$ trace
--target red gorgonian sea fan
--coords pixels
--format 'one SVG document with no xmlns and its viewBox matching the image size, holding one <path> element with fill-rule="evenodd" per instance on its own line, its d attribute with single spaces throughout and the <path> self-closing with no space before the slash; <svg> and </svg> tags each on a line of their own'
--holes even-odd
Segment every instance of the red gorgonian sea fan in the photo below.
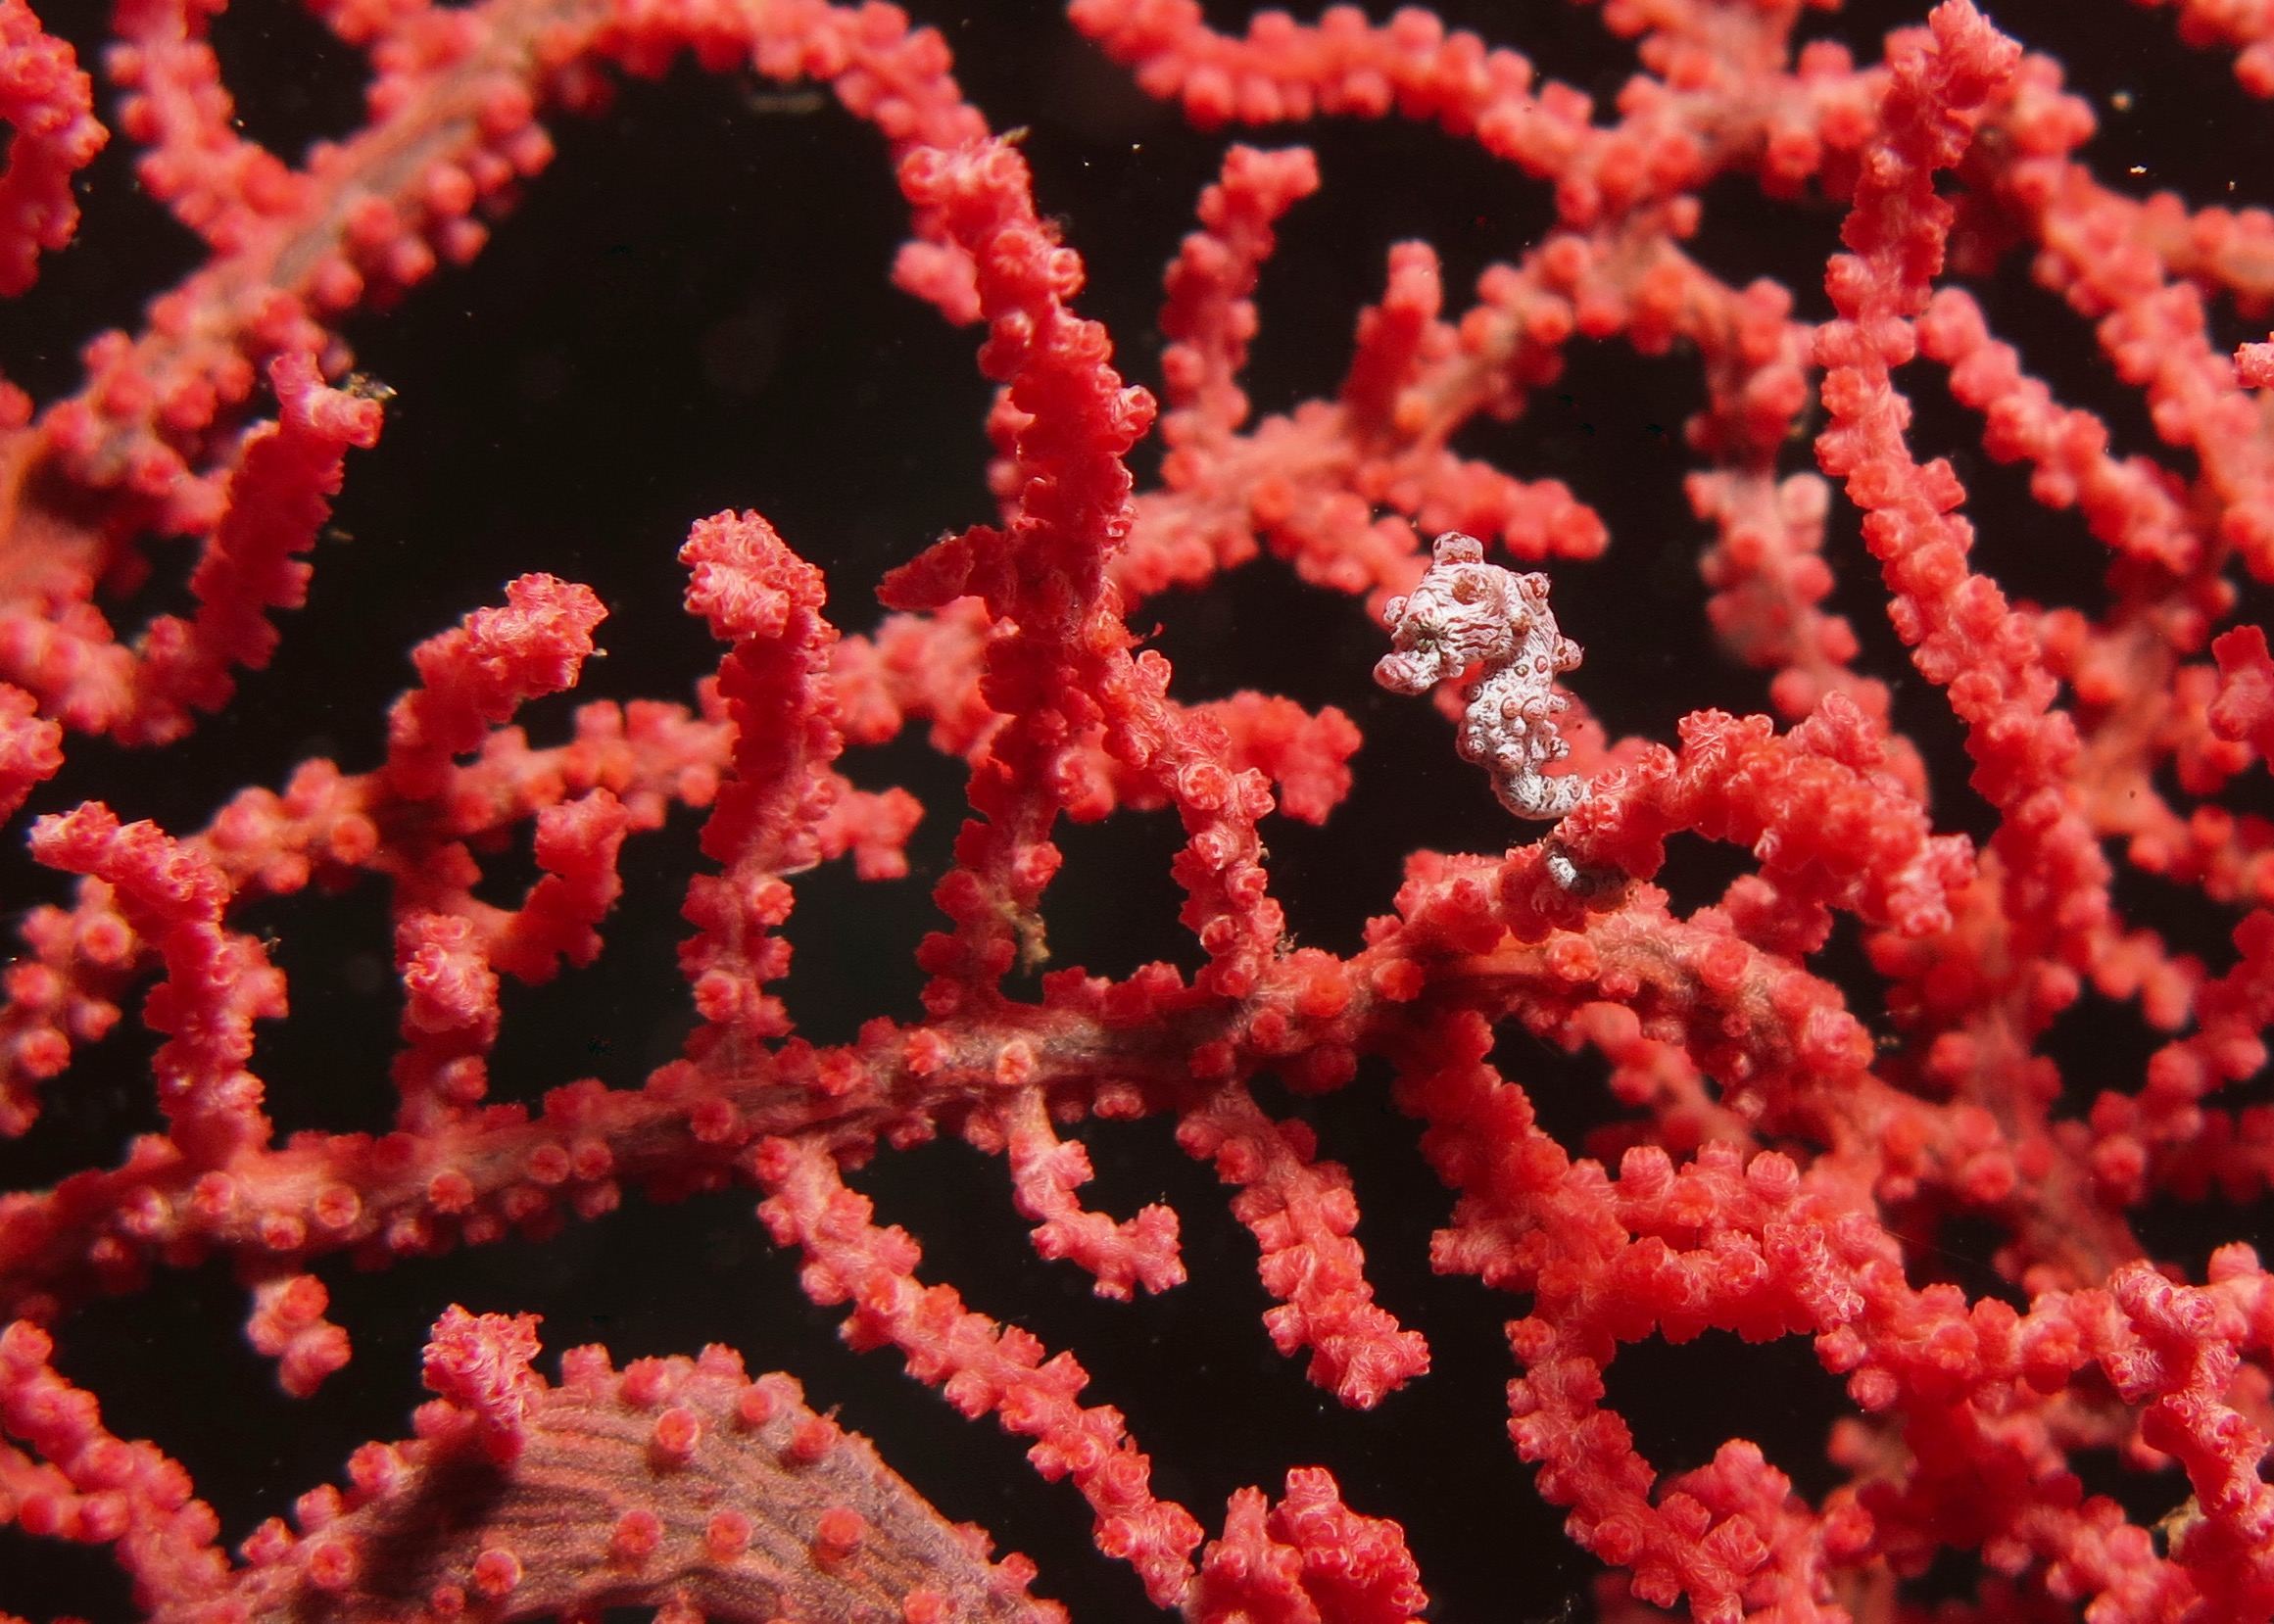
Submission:
<svg viewBox="0 0 2274 1624">
<path fill-rule="evenodd" d="M 2274 570 L 2273 216 L 2258 209 L 2274 26 L 2245 6 L 2117 7 L 1858 19 L 1770 0 L 1628 0 L 1467 19 L 1335 8 L 1218 33 L 1190 0 L 1095 0 L 931 20 L 804 0 L 320 0 L 302 12 L 124 0 L 109 23 L 0 0 L 0 796 L 17 815 L 22 947 L 0 982 L 0 1606 L 173 1620 L 594 1618 L 611 1606 L 749 1624 L 1132 1617 L 1378 1624 L 1420 1615 L 2249 1620 L 2274 1616 L 2273 1290 L 2249 1240 L 2274 1162 L 2261 1032 L 2274 1013 L 2274 661 L 2259 624 Z"/>
</svg>

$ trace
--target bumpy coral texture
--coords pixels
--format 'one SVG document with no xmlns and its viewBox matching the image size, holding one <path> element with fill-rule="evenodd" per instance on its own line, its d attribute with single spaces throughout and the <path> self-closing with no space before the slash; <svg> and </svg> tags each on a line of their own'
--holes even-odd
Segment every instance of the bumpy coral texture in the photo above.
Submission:
<svg viewBox="0 0 2274 1624">
<path fill-rule="evenodd" d="M 1475 1487 L 1483 1527 L 1519 1522 L 1534 1495 L 1598 1565 L 1584 1595 L 1510 1563 L 1487 1603 L 1514 1617 L 2248 1624 L 2274 1616 L 2274 1288 L 2248 1237 L 2274 1180 L 2274 658 L 2250 606 L 2274 584 L 2274 222 L 2263 211 L 2134 195 L 2087 162 L 2094 111 L 1967 0 L 1849 44 L 1795 0 L 1606 0 L 1599 21 L 1632 61 L 1600 109 L 1499 39 L 1347 5 L 1219 33 L 1193 0 L 1070 0 L 1072 83 L 1110 61 L 1199 131 L 1400 119 L 1465 145 L 1543 219 L 1449 311 L 1437 251 L 1393 245 L 1338 390 L 1255 418 L 1245 391 L 1282 227 L 1336 177 L 1304 146 L 1226 145 L 1167 271 L 1158 389 L 1130 382 L 1089 277 L 1086 237 L 1037 182 L 1047 134 L 997 130 L 953 76 L 955 30 L 826 0 L 307 0 L 314 21 L 369 71 L 361 126 L 285 155 L 249 135 L 217 54 L 218 0 L 120 0 L 100 63 L 83 63 L 40 0 L 0 0 L 0 295 L 65 274 L 98 155 L 128 148 L 143 198 L 169 210 L 195 261 L 130 329 L 86 340 L 73 388 L 0 384 L 0 807 L 50 898 L 0 977 L 0 1129 L 28 1157 L 63 1122 L 132 1121 L 123 1142 L 0 1195 L 0 1605 L 58 1541 L 106 1549 L 164 1624 L 592 1618 L 634 1606 L 670 1624 L 1046 1624 L 1137 1604 L 1197 1624 L 1396 1624 L 1431 1607 L 1435 1518 L 1396 1516 L 1398 1492 L 1271 1436 L 1273 1487 L 1238 1487 L 1218 1514 L 1158 1473 L 1110 1371 L 1174 1361 L 1129 1331 L 1054 1347 L 1004 1281 L 941 1279 L 869 1182 L 931 1140 L 998 1159 L 1046 1277 L 1092 1289 L 1091 1327 L 1200 1287 L 1189 1198 L 1085 1200 L 1107 1150 L 1195 1160 L 1228 1187 L 1261 1311 L 1226 1332 L 1300 1363 L 1303 1376 L 1410 1431 L 1432 1371 L 1431 1326 L 1367 1253 L 1472 1279 L 1506 1341 L 1506 1407 L 1458 1423 L 1524 1463 L 1515 1487 Z M 951 324 L 978 328 L 992 509 L 928 515 L 881 581 L 833 558 L 830 527 L 791 522 L 754 476 L 735 507 L 679 517 L 691 694 L 547 704 L 589 679 L 614 607 L 573 575 L 528 568 L 487 601 L 438 605 L 363 760 L 313 754 L 172 828 L 170 769 L 257 710 L 265 674 L 345 542 L 331 527 L 344 482 L 421 404 L 358 369 L 350 336 L 468 272 L 514 231 L 554 127 L 672 71 L 731 76 L 751 118 L 806 120 L 829 96 L 887 159 L 909 221 L 892 282 Z M 511 1300 L 433 1316 L 407 1436 L 284 1503 L 224 1549 L 166 1425 L 87 1374 L 116 1326 L 162 1345 L 169 1309 L 226 1275 L 247 1340 L 312 1415 L 375 1326 L 346 1266 L 418 1277 L 443 1253 L 507 1258 L 487 1290 L 655 1203 L 739 1191 L 732 1245 L 793 1258 L 805 1301 L 769 1304 L 755 1346 L 559 1354 L 549 1379 L 540 1325 Z M 993 1422 L 1133 1577 L 1119 1603 L 940 1512 L 783 1362 L 800 1314 Z M 1677 454 L 1690 528 L 1669 538 L 1608 523 L 1625 470 L 1530 466 L 1565 368 L 1614 348 L 1703 378 Z M 846 858 L 864 884 L 925 871 L 936 920 L 905 1001 L 822 1040 L 792 953 Z M 1279 693 L 1199 691 L 1149 607 L 1331 603 L 1349 637 L 1303 648 L 1288 687 L 1348 666 L 1372 740 L 1442 766 L 1372 783 L 1357 719 Z M 1683 1391 L 1711 1446 L 1668 1460 L 1618 1366 L 1710 1336 L 1789 1354 L 1831 1394 L 1822 1427 L 1766 1444 L 1722 1419 L 1753 1397 L 1712 1380 Z M 1475 801 L 1476 850 L 1408 835 L 1402 883 L 1336 947 L 1298 941 L 1295 824 L 1326 825 L 1354 794 L 1419 824 Z M 512 1043 L 528 991 L 609 962 L 661 971 L 614 1076 L 531 1075 Z M 1163 838 L 1174 956 L 1097 974 L 1052 942 L 1053 884 Z M 387 916 L 336 972 L 389 990 L 386 1121 L 375 1131 L 328 1089 L 363 1056 L 321 1028 L 332 981 L 305 968 L 311 920 Z M 1976 431 L 2036 505 L 2001 559 L 2062 549 L 2061 602 L 2034 603 L 1988 574 L 1969 493 L 1904 391 Z M 2153 441 L 2067 400 L 1992 328 L 2026 284 L 2096 348 Z M 1780 284 L 1710 268 L 1714 210 L 1839 223 L 1811 320 Z M 1694 550 L 1719 694 L 1707 709 L 1627 608 Z M 2233 52 L 2238 97 L 2274 94 L 2274 12 L 2185 2 L 2168 48 Z M 946 815 L 889 773 L 928 742 L 967 784 L 952 840 L 924 843 Z M 1368 1170 L 1389 1153 L 1433 1179 L 1427 1212 L 1394 1207 Z M 659 887 L 679 906 L 676 962 L 624 923 Z M 1232 654 L 1275 645 L 1253 618 L 1219 624 Z"/>
</svg>

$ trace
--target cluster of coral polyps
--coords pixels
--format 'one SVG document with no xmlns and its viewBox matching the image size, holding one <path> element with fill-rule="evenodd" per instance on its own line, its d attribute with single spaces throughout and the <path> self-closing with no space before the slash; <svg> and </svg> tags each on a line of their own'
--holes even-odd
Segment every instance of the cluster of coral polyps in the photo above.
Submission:
<svg viewBox="0 0 2274 1624">
<path fill-rule="evenodd" d="M 291 1395 L 313 1395 L 351 1356 L 317 1264 L 413 1259 L 608 1218 L 627 1183 L 663 1198 L 740 1185 L 856 1348 L 892 1347 L 948 1405 L 1028 1441 L 1093 1511 L 1096 1545 L 1195 1623 L 1378 1624 L 1418 1615 L 1428 1580 L 1380 1509 L 1291 1458 L 1282 1493 L 1233 1496 L 1215 1536 L 1154 1488 L 1148 1457 L 1073 1354 L 969 1307 L 841 1175 L 941 1134 L 1001 1157 L 1043 1259 L 1087 1271 L 1105 1297 L 1172 1291 L 1185 1278 L 1176 1212 L 1084 1207 L 1087 1120 L 1170 1118 L 1188 1154 L 1234 1186 L 1273 1342 L 1346 1406 L 1367 1409 L 1427 1377 L 1425 1334 L 1375 1298 L 1350 1176 L 1280 1102 L 1393 1077 L 1448 1195 L 1429 1259 L 1509 1295 L 1509 1432 L 1572 1539 L 1604 1563 L 1603 1616 L 1894 1620 L 1904 1583 L 1958 1551 L 1979 1562 L 1957 1617 L 2264 1620 L 2274 1610 L 2274 1494 L 2264 1479 L 2274 1302 L 2258 1255 L 2236 1242 L 2199 1272 L 2153 1258 L 2134 1232 L 2151 1201 L 2260 1201 L 2274 1167 L 2274 1108 L 2250 1102 L 2274 1009 L 2274 825 L 2236 807 L 2274 754 L 2274 667 L 2240 586 L 2274 579 L 2274 349 L 2224 354 L 2207 335 L 2274 301 L 2274 219 L 2111 190 L 2076 155 L 2094 129 L 2056 64 L 2005 37 L 1963 0 L 1887 37 L 1878 60 L 1797 39 L 1798 0 L 1610 0 L 1640 66 L 1609 109 L 1422 10 L 1217 31 L 1191 0 L 1073 0 L 1072 24 L 1200 127 L 1395 116 L 1430 123 L 1553 190 L 1555 219 L 1446 312 L 1438 260 L 1422 242 L 1394 250 L 1333 397 L 1251 422 L 1240 381 L 1279 219 L 1322 184 L 1304 148 L 1229 148 L 1167 278 L 1160 397 L 1126 382 L 1019 148 L 970 105 L 940 35 L 894 9 L 818 0 L 311 0 L 318 21 L 368 57 L 367 123 L 291 167 L 240 132 L 207 34 L 217 5 L 123 0 L 94 87 L 24 0 L 0 0 L 0 290 L 19 294 L 74 231 L 73 177 L 109 138 L 206 249 L 136 332 L 97 337 L 81 387 L 37 406 L 0 385 L 0 788 L 12 809 L 37 790 L 30 853 L 78 881 L 70 904 L 31 908 L 0 1011 L 0 1128 L 36 1135 L 42 1102 L 127 1018 L 161 1037 L 149 1061 L 161 1125 L 104 1165 L 0 1198 L 0 1514 L 24 1537 L 108 1544 L 157 1619 L 591 1617 L 631 1603 L 673 1622 L 1042 1620 L 1030 1563 L 992 1564 L 792 1383 L 745 1377 L 740 1359 L 563 1357 L 560 1384 L 534 1374 L 529 1319 L 453 1310 L 434 1327 L 413 1442 L 363 1449 L 232 1559 L 159 1440 L 129 1441 L 70 1377 L 73 1313 L 224 1259 L 252 1300 L 247 1333 Z M 723 649 L 693 702 L 592 703 L 547 747 L 513 725 L 527 702 L 575 688 L 605 610 L 587 588 L 532 573 L 417 648 L 380 761 L 243 789 L 200 830 L 73 803 L 73 736 L 178 748 L 266 662 L 310 591 L 310 552 L 387 392 L 353 372 L 338 325 L 481 251 L 508 199 L 553 156 L 545 116 L 603 112 L 618 75 L 702 69 L 815 82 L 889 143 L 913 223 L 894 280 L 949 319 L 984 325 L 993 516 L 918 549 L 885 579 L 873 633 L 840 634 L 818 571 L 753 510 L 693 524 L 685 607 Z M 1257 693 L 1177 693 L 1170 662 L 1130 631 L 1142 599 L 1243 567 L 1363 597 L 1380 631 L 1381 675 L 1462 720 L 1457 747 L 1540 827 L 1510 823 L 1506 850 L 1415 852 L 1348 956 L 1291 945 L 1258 821 L 1322 821 L 1349 791 L 1358 732 L 1346 714 Z M 1707 610 L 1767 714 L 1683 713 L 1669 694 L 1658 740 L 1609 738 L 1584 707 L 1587 675 L 1632 656 L 1621 626 L 1549 608 L 1550 580 L 1632 542 L 1553 482 L 1450 448 L 1478 419 L 1520 415 L 1581 345 L 1695 358 L 1706 403 L 1685 426 Z M 682 807 L 702 818 L 680 957 L 694 1034 L 638 1087 L 548 1078 L 539 1108 L 489 1102 L 503 979 L 537 983 L 601 953 L 621 855 Z M 970 808 L 934 892 L 921 1012 L 821 1046 L 793 1032 L 782 932 L 806 870 L 903 873 L 921 807 L 841 773 L 845 748 L 926 726 L 968 768 Z M 368 876 L 390 898 L 401 1039 L 386 1131 L 278 1134 L 255 1035 L 293 989 L 244 914 Z M 1605 1403 L 1623 1345 L 1807 1337 L 1853 1411 L 1826 1446 L 1844 1480 L 1810 1499 L 1753 1441 L 1669 1477 Z M 1045 964 L 1059 820 L 1172 808 L 1183 964 L 1114 978 Z M 2036 608 L 1976 569 L 1966 491 L 1912 448 L 1897 369 L 1936 368 L 1989 455 L 2082 522 L 2097 606 Z M 2120 455 L 2090 410 L 2056 400 L 1947 268 L 2014 257 L 2089 329 L 2164 445 Z M 1835 502 L 1857 512 L 1916 688 L 1963 740 L 1980 844 L 1930 804 L 1930 752 L 1828 604 Z M 1687 249 L 1714 182 L 1839 211 L 1829 320 L 1770 281 L 1735 287 Z M 1602 1062 L 1616 1119 L 1583 1147 L 1547 1132 L 1522 1076 L 1494 1065 L 1497 1027 Z M 2218 964 L 2181 951 L 2112 900 L 2117 865 L 2195 894 L 2229 930 Z M 2072 1075 L 2046 1052 L 2062 1014 L 2095 999 L 2150 1033 L 2139 1075 Z M 1679 911 L 1655 884 L 1673 836 L 1747 854 L 1710 905 Z M 2251 94 L 2274 88 L 2254 8 L 2182 5 L 2188 43 L 2239 49 Z M 1917 1283 L 1946 1220 L 1999 1236 L 1991 1284 Z M 118 628 L 126 594 L 184 537 L 195 545 L 179 612 Z M 2175 1509 L 2153 1528 L 2086 1487 L 2083 1457 L 2109 1454 Z M 509 907 L 496 866 L 517 835 L 538 877 Z M 1835 916 L 1856 921 L 1867 966 L 1834 979 Z M 1418 696 L 1376 725 L 1457 740 Z M 1139 493 L 1125 456 L 1158 427 L 1160 488 Z M 1779 463 L 1806 423 L 1823 478 Z"/>
</svg>

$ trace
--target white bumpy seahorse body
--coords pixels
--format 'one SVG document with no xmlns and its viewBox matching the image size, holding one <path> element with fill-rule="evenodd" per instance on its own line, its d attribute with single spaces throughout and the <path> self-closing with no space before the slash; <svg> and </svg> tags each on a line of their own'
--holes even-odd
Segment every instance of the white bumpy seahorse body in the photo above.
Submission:
<svg viewBox="0 0 2274 1624">
<path fill-rule="evenodd" d="M 1410 594 L 1390 600 L 1384 615 L 1395 648 L 1377 663 L 1376 681 L 1397 693 L 1419 695 L 1476 666 L 1482 669 L 1469 693 L 1457 746 L 1461 757 L 1486 769 L 1502 804 L 1521 818 L 1560 820 L 1587 797 L 1584 779 L 1546 776 L 1541 769 L 1570 753 L 1554 720 L 1570 703 L 1554 687 L 1556 677 L 1580 665 L 1581 649 L 1561 633 L 1548 602 L 1548 579 L 1540 573 L 1520 574 L 1483 561 L 1482 545 L 1471 536 L 1451 531 L 1436 539 L 1432 563 Z"/>
</svg>

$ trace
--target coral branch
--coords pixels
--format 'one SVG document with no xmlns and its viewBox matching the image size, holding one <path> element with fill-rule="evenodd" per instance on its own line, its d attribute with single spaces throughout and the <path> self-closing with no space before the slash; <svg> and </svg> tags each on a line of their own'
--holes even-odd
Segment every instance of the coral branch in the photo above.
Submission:
<svg viewBox="0 0 2274 1624">
<path fill-rule="evenodd" d="M 10 1539 L 110 1547 L 156 1624 L 495 1624 L 637 1607 L 678 1624 L 1053 1624 L 1063 1616 L 845 1429 L 883 1402 L 826 1327 L 1019 1439 L 1043 1482 L 1005 1505 L 1079 1592 L 1089 1541 L 1126 1566 L 1077 1609 L 1103 1622 L 1142 1593 L 1190 1624 L 1346 1624 L 1580 1614 L 1550 1522 L 1600 1564 L 1600 1624 L 1683 1608 L 1705 1624 L 2264 1624 L 2274 1612 L 2274 1290 L 2250 1245 L 2272 1191 L 2274 658 L 2258 614 L 2274 557 L 2274 215 L 2102 179 L 2098 108 L 2141 141 L 2173 84 L 2094 16 L 2067 71 L 1961 0 L 1879 40 L 1798 0 L 1604 0 L 1598 46 L 1522 7 L 1458 29 L 1419 6 L 1215 26 L 1196 0 L 1070 0 L 1071 34 L 979 6 L 935 31 L 892 5 L 801 0 L 305 0 L 363 101 L 329 110 L 291 31 L 205 0 L 121 0 L 103 64 L 156 238 L 111 198 L 80 20 L 0 0 L 0 293 L 12 385 L 0 383 L 0 818 L 19 811 L 21 953 L 0 972 L 0 1514 Z M 534 1313 L 441 1314 L 410 1441 L 356 1450 L 343 1486 L 278 1499 L 270 1412 L 252 1417 L 179 1316 L 218 1282 L 312 1434 L 355 1397 L 327 1378 L 458 1296 L 614 1322 L 618 1344 L 672 1347 L 705 1317 L 842 1395 L 846 1422 L 715 1345 L 694 1360 L 572 1351 L 542 1378 Z M 969 447 L 906 414 L 934 397 L 886 264 L 919 321 L 980 326 Z M 1221 155 L 1189 219 L 1158 192 L 1192 155 L 1157 119 L 1199 126 L 1368 119 Z M 558 149 L 636 176 L 631 215 L 587 193 L 515 221 L 568 114 L 611 121 Z M 2182 40 L 2233 49 L 2247 92 L 2274 89 L 2265 6 L 2175 0 Z M 1123 313 L 1167 249 L 1156 401 Z M 1513 1358 L 1506 1407 L 1450 1420 L 1497 1328 Z M 187 266 L 126 330 L 66 327 L 166 266 Z M 1513 836 L 1373 664 L 1544 839 Z M 523 435 L 572 448 L 540 521 Z M 639 233 L 672 213 L 704 240 L 664 271 Z M 886 229 L 823 153 L 864 142 Z M 603 315 L 562 331 L 535 280 L 554 271 Z M 999 1486 L 909 1456 L 908 1469 L 979 1504 Z M 1230 1222 L 1195 1201 L 1180 1149 L 1228 1186 Z M 750 1237 L 790 1251 L 808 1303 L 750 1260 Z M 961 779 L 969 815 L 935 841 L 920 817 Z M 603 1281 L 571 1219 L 634 1255 Z M 710 239 L 774 199 L 748 254 Z M 673 1258 L 642 1241 L 701 1196 Z M 67 260 L 82 186 L 102 245 Z M 429 632 L 399 698 L 402 615 Z M 67 1378 L 54 1336 L 118 1377 Z M 1163 109 L 1107 95 L 1111 58 Z M 421 506 L 363 494 L 394 467 Z M 1230 1500 L 1206 1536 L 1191 1484 Z"/>
<path fill-rule="evenodd" d="M 983 1532 L 947 1523 L 860 1440 L 805 1407 L 796 1381 L 779 1373 L 750 1380 L 734 1352 L 714 1345 L 698 1358 L 635 1360 L 619 1373 L 600 1346 L 568 1350 L 558 1387 L 534 1374 L 535 1316 L 474 1315 L 453 1306 L 436 1324 L 425 1357 L 426 1385 L 440 1397 L 419 1409 L 416 1439 L 357 1450 L 344 1490 L 321 1486 L 295 1503 L 297 1531 L 271 1518 L 244 1543 L 248 1564 L 231 1572 L 213 1546 L 214 1518 L 173 1461 L 104 1432 L 91 1400 L 49 1369 L 47 1339 L 20 1321 L 0 1337 L 0 1411 L 9 1429 L 63 1468 L 0 1461 L 15 1490 L 17 1521 L 117 1547 L 151 1616 L 177 1624 L 295 1618 L 314 1611 L 338 1619 L 536 1618 L 630 1604 L 738 1624 L 800 1615 L 1050 1624 L 1063 1610 L 1025 1594 L 1032 1567 L 1017 1555 L 990 1564 Z"/>
</svg>

